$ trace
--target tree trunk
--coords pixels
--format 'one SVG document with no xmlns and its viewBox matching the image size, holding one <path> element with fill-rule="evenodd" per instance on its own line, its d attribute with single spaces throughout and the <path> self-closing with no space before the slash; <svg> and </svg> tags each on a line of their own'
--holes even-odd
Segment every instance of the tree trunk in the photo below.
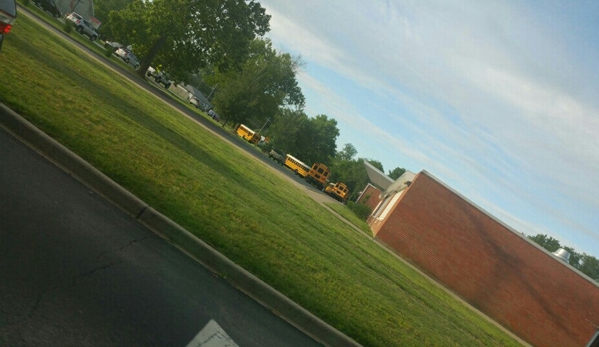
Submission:
<svg viewBox="0 0 599 347">
<path fill-rule="evenodd" d="M 166 36 L 163 32 L 160 37 L 155 43 L 152 47 L 149 52 L 144 58 L 137 72 L 138 76 L 144 77 L 153 60 L 164 45 L 166 41 Z"/>
</svg>

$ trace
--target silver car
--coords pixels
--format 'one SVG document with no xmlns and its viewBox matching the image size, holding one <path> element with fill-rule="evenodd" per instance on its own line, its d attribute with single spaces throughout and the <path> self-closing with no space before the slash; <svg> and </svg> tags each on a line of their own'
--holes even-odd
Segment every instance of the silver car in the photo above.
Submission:
<svg viewBox="0 0 599 347">
<path fill-rule="evenodd" d="M 126 63 L 131 65 L 135 69 L 139 68 L 140 64 L 138 58 L 131 51 L 126 48 L 121 46 L 114 52 L 115 55 L 119 57 Z"/>
<path fill-rule="evenodd" d="M 80 15 L 74 12 L 66 14 L 65 20 L 68 24 L 70 22 L 75 28 L 78 33 L 88 36 L 91 41 L 95 41 L 98 37 L 98 34 L 95 29 L 90 22 L 86 20 Z"/>
</svg>

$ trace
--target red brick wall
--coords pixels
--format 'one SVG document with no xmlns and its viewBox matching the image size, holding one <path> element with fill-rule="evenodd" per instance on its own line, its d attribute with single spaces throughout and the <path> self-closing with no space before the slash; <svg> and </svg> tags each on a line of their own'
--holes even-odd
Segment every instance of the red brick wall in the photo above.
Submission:
<svg viewBox="0 0 599 347">
<path fill-rule="evenodd" d="M 440 183 L 425 172 L 420 172 L 384 222 L 376 236 L 406 258 L 495 320 L 525 340 L 536 346 L 585 346 L 596 330 L 592 323 L 599 326 L 599 287 L 544 251 L 533 245 Z"/>
<path fill-rule="evenodd" d="M 361 195 L 357 202 L 362 203 L 368 206 L 373 210 L 374 210 L 380 201 L 379 194 L 380 196 L 381 191 L 377 188 L 372 185 L 368 184 Z"/>
</svg>

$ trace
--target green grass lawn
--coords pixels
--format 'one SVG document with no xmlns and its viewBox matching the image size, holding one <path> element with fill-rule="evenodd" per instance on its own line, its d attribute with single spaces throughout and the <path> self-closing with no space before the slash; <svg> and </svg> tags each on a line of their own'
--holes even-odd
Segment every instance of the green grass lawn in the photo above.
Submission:
<svg viewBox="0 0 599 347">
<path fill-rule="evenodd" d="M 326 206 L 330 208 L 349 222 L 355 226 L 360 229 L 366 234 L 372 236 L 372 232 L 369 226 L 365 221 L 361 219 L 351 210 L 347 206 L 337 203 L 326 203 Z"/>
<path fill-rule="evenodd" d="M 349 227 L 286 180 L 252 157 L 217 137 L 138 87 L 101 66 L 67 42 L 48 32 L 21 14 L 5 42 L 0 58 L 0 100 L 143 200 L 211 245 L 231 259 L 327 322 L 366 346 L 518 346 L 517 342 L 396 259 L 367 238 Z"/>
</svg>

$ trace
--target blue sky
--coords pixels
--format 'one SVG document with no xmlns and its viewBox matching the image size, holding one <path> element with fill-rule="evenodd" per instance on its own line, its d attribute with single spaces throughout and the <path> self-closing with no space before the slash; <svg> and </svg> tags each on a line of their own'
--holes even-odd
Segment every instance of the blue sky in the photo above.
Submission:
<svg viewBox="0 0 599 347">
<path fill-rule="evenodd" d="M 306 113 L 311 116 L 325 114 L 336 119 L 341 133 L 337 144 L 339 149 L 346 143 L 351 143 L 358 149 L 358 156 L 375 159 L 383 163 L 386 172 L 398 166 L 416 172 L 426 170 L 514 229 L 527 235 L 546 234 L 575 249 L 599 257 L 599 76 L 599 1 L 449 1 L 393 1 L 315 0 L 293 1 L 268 0 L 260 2 L 272 16 L 270 37 L 279 50 L 302 56 L 307 65 L 297 77 L 307 100 Z"/>
</svg>

